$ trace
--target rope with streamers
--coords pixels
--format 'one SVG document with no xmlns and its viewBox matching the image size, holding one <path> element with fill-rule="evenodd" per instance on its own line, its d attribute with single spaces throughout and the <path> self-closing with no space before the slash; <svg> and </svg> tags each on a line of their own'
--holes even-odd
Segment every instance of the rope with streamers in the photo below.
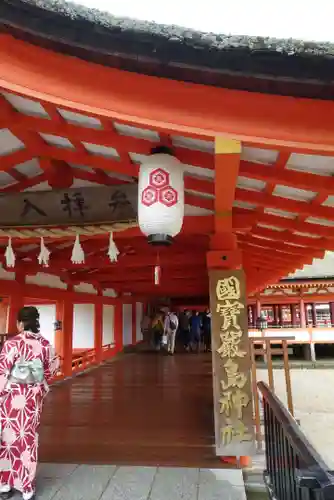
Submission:
<svg viewBox="0 0 334 500">
<path fill-rule="evenodd" d="M 127 223 L 120 223 L 100 225 L 74 226 L 65 227 L 45 228 L 4 228 L 0 229 L 0 239 L 3 238 L 29 239 L 33 239 L 35 238 L 39 240 L 42 238 L 47 239 L 58 239 L 76 236 L 76 235 L 89 236 L 93 236 L 101 234 L 109 234 L 113 232 L 120 232 L 130 228 L 138 227 L 137 222 L 131 222 Z"/>
</svg>

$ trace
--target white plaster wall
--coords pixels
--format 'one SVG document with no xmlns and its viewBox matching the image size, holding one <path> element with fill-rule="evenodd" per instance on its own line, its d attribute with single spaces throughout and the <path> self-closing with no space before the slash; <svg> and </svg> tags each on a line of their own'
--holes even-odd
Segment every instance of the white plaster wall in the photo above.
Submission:
<svg viewBox="0 0 334 500">
<path fill-rule="evenodd" d="M 103 342 L 102 340 L 103 345 L 109 344 L 113 344 L 114 342 L 114 306 L 112 305 L 108 305 L 104 304 L 103 307 Z"/>
<path fill-rule="evenodd" d="M 123 304 L 123 346 L 132 344 L 132 305 L 130 304 Z"/>
<path fill-rule="evenodd" d="M 143 315 L 143 304 L 137 302 L 136 305 L 136 338 L 137 342 L 141 341 L 142 339 L 142 335 L 141 326 Z"/>
<path fill-rule="evenodd" d="M 94 317 L 95 309 L 94 304 L 74 304 L 73 329 L 73 349 L 82 349 L 86 348 L 89 349 L 94 348 Z"/>
<path fill-rule="evenodd" d="M 40 316 L 40 325 L 41 329 L 40 331 L 43 337 L 46 338 L 54 347 L 55 341 L 54 324 L 56 320 L 56 306 L 53 304 L 47 304 L 39 305 L 33 304 L 38 309 Z M 29 306 L 32 304 L 27 304 L 25 305 Z"/>
</svg>

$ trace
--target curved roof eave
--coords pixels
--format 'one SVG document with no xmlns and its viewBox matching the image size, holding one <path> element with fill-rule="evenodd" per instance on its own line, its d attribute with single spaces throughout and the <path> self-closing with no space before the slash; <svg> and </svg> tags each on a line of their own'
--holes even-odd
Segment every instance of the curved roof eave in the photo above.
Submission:
<svg viewBox="0 0 334 500">
<path fill-rule="evenodd" d="M 2 0 L 0 7 L 0 29 L 32 43 L 97 63 L 139 73 L 216 86 L 276 94 L 327 99 L 334 99 L 334 67 L 333 62 L 334 44 L 257 37 L 235 36 L 201 32 L 177 26 L 158 25 L 152 22 L 122 18 L 61 0 Z"/>
</svg>

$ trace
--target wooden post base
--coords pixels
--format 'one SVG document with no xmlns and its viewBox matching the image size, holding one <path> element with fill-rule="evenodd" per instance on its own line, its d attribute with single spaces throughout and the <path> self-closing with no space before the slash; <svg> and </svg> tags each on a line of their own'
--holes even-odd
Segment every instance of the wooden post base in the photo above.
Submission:
<svg viewBox="0 0 334 500">
<path fill-rule="evenodd" d="M 222 462 L 232 464 L 238 466 L 239 468 L 243 468 L 250 467 L 251 465 L 251 457 L 249 456 L 242 456 L 238 457 L 232 456 L 223 456 L 219 458 Z"/>
</svg>

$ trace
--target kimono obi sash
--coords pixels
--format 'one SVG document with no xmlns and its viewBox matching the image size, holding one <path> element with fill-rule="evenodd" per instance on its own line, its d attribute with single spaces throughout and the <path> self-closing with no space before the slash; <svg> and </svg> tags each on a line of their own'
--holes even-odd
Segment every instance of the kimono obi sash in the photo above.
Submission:
<svg viewBox="0 0 334 500">
<path fill-rule="evenodd" d="M 44 380 L 44 367 L 42 361 L 39 359 L 35 359 L 27 362 L 24 358 L 16 361 L 11 371 L 9 379 L 9 383 L 16 383 L 25 385 L 30 384 L 42 383 Z"/>
</svg>

